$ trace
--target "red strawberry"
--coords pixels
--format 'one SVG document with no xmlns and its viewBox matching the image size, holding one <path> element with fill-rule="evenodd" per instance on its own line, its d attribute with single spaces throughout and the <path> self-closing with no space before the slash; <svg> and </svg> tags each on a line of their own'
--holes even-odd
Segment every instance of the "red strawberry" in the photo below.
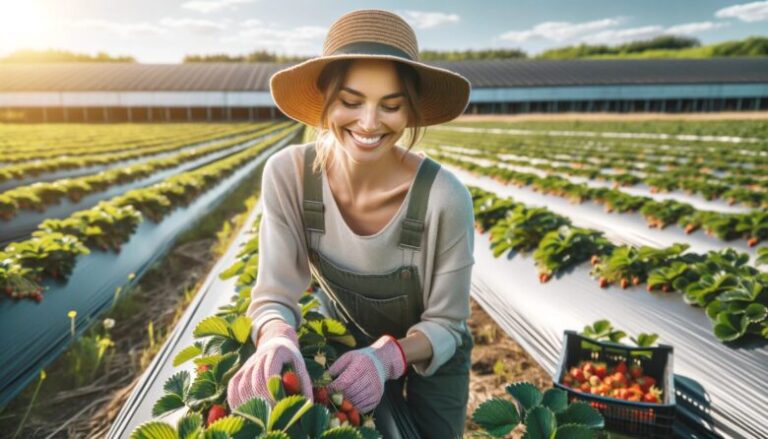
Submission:
<svg viewBox="0 0 768 439">
<path fill-rule="evenodd" d="M 594 374 L 595 370 L 594 365 L 591 361 L 583 362 L 582 369 L 585 373 Z"/>
<path fill-rule="evenodd" d="M 340 410 L 344 412 L 348 412 L 353 409 L 354 409 L 353 405 L 348 400 L 344 399 L 342 402 L 342 404 L 340 406 Z"/>
<path fill-rule="evenodd" d="M 749 247 L 753 247 L 757 245 L 759 241 L 760 240 L 756 237 L 752 237 L 747 242 Z"/>
<path fill-rule="evenodd" d="M 636 379 L 641 377 L 643 375 L 643 371 L 642 367 L 635 365 L 634 365 L 630 367 L 629 371 L 631 376 Z"/>
<path fill-rule="evenodd" d="M 584 382 L 579 386 L 579 390 L 586 393 L 589 393 L 591 388 L 588 382 Z"/>
<path fill-rule="evenodd" d="M 226 416 L 227 415 L 225 407 L 223 405 L 215 404 L 210 408 L 207 419 L 207 425 L 211 425 L 217 420 Z"/>
<path fill-rule="evenodd" d="M 325 405 L 328 405 L 329 401 L 328 392 L 326 387 L 321 387 L 319 388 L 313 388 L 313 395 L 315 402 Z"/>
<path fill-rule="evenodd" d="M 590 262 L 593 266 L 599 263 L 599 256 L 597 255 L 593 255 L 591 258 Z"/>
<path fill-rule="evenodd" d="M 282 376 L 282 383 L 287 395 L 295 395 L 301 393 L 301 389 L 298 377 L 295 372 L 291 371 L 286 371 Z"/>
<path fill-rule="evenodd" d="M 633 276 L 632 279 L 632 284 L 635 286 L 639 285 L 641 282 L 641 280 L 639 276 Z"/>
<path fill-rule="evenodd" d="M 650 388 L 656 384 L 656 382 L 654 378 L 649 376 L 642 376 L 638 378 L 637 378 L 636 382 L 640 387 L 642 390 L 647 392 Z"/>
<path fill-rule="evenodd" d="M 360 417 L 359 412 L 355 409 L 353 408 L 347 412 L 346 413 L 350 423 L 354 426 L 356 427 L 360 426 Z"/>
<path fill-rule="evenodd" d="M 650 284 L 648 284 L 646 289 L 647 289 L 648 292 L 651 292 L 656 288 Z"/>
<path fill-rule="evenodd" d="M 602 277 L 600 277 L 599 280 L 599 284 L 600 288 L 604 288 L 608 287 L 609 283 L 609 282 L 606 278 Z"/>
<path fill-rule="evenodd" d="M 605 363 L 595 363 L 594 368 L 594 372 L 600 379 L 604 378 L 607 372 L 607 368 Z"/>
<path fill-rule="evenodd" d="M 570 373 L 571 375 L 576 381 L 581 382 L 585 380 L 585 377 L 582 369 L 575 367 L 571 369 Z"/>
<path fill-rule="evenodd" d="M 622 289 L 626 289 L 629 285 L 629 280 L 625 278 L 621 278 L 620 283 L 620 285 Z"/>
<path fill-rule="evenodd" d="M 572 385 L 574 380 L 572 376 L 568 375 L 564 375 L 561 383 L 569 387 Z"/>
<path fill-rule="evenodd" d="M 660 402 L 661 394 L 661 390 L 655 387 L 651 387 L 648 392 L 643 395 L 642 400 L 643 402 L 652 403 L 658 403 Z"/>
<path fill-rule="evenodd" d="M 339 412 L 341 411 L 337 412 L 336 411 L 335 415 L 341 424 L 348 421 L 348 419 L 347 415 L 343 412 Z"/>
<path fill-rule="evenodd" d="M 197 366 L 197 370 L 198 374 L 201 374 L 209 370 L 210 368 L 210 366 L 206 364 L 201 364 Z"/>
<path fill-rule="evenodd" d="M 551 274 L 543 272 L 539 274 L 539 279 L 541 283 L 545 283 L 549 281 L 551 278 Z"/>
<path fill-rule="evenodd" d="M 688 224 L 685 228 L 684 230 L 685 234 L 690 234 L 697 230 L 698 226 L 694 224 Z"/>
<path fill-rule="evenodd" d="M 624 374 L 628 371 L 627 366 L 625 362 L 624 361 L 620 361 L 616 366 L 614 370 L 615 373 L 619 373 Z"/>
<path fill-rule="evenodd" d="M 661 289 L 664 293 L 668 293 L 670 290 L 670 286 L 667 284 L 663 284 L 661 288 Z"/>
</svg>

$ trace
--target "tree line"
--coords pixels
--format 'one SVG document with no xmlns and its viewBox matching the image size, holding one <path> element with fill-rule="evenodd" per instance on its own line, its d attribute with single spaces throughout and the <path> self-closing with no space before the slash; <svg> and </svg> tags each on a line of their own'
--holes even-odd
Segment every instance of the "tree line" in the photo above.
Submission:
<svg viewBox="0 0 768 439">
<path fill-rule="evenodd" d="M 608 59 L 623 58 L 703 58 L 726 57 L 751 57 L 768 56 L 768 37 L 755 36 L 744 39 L 704 45 L 696 38 L 668 35 L 663 35 L 647 40 L 636 41 L 615 45 L 597 45 L 581 44 L 546 50 L 539 54 L 531 55 L 520 49 L 490 49 L 445 51 L 427 50 L 419 52 L 422 61 L 448 61 L 502 59 L 571 59 L 594 58 Z M 60 50 L 49 49 L 44 51 L 34 50 L 20 50 L 12 53 L 4 58 L 0 58 L 0 62 L 13 63 L 25 62 L 29 63 L 40 62 L 137 62 L 133 56 L 111 56 L 103 52 L 92 55 L 71 52 Z M 243 63 L 260 62 L 289 63 L 304 61 L 312 57 L 280 54 L 264 50 L 258 50 L 243 55 L 215 54 L 197 54 L 185 55 L 182 63 L 221 62 Z"/>
</svg>

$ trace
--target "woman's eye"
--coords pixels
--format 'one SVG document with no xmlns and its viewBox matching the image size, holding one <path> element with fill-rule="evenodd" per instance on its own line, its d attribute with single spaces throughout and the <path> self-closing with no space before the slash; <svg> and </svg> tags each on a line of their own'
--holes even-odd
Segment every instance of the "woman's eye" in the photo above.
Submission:
<svg viewBox="0 0 768 439">
<path fill-rule="evenodd" d="M 343 100 L 340 100 L 345 107 L 352 108 L 359 106 L 361 104 L 355 103 L 350 103 Z"/>
<path fill-rule="evenodd" d="M 401 106 L 391 107 L 384 106 L 383 108 L 387 111 L 391 112 L 395 112 L 399 110 Z"/>
</svg>

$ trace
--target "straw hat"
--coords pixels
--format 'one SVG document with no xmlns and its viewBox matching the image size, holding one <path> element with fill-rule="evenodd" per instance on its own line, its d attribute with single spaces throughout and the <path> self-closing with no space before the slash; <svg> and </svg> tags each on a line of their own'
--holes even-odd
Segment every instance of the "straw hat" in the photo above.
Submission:
<svg viewBox="0 0 768 439">
<path fill-rule="evenodd" d="M 417 40 L 413 30 L 400 16 L 384 10 L 366 9 L 347 13 L 333 23 L 325 39 L 322 55 L 276 72 L 270 79 L 271 94 L 279 109 L 289 117 L 312 126 L 319 126 L 324 96 L 315 84 L 324 67 L 333 61 L 344 59 L 382 59 L 400 62 L 414 67 L 420 78 L 420 90 L 417 103 L 423 114 L 422 126 L 433 125 L 451 120 L 462 114 L 468 103 L 470 84 L 468 80 L 455 72 L 435 67 L 419 62 Z"/>
</svg>

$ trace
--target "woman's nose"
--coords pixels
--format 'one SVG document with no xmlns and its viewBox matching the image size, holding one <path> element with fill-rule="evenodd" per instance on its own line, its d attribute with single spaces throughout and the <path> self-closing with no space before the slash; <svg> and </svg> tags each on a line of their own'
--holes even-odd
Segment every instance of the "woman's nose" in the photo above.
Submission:
<svg viewBox="0 0 768 439">
<path fill-rule="evenodd" d="M 365 106 L 360 121 L 360 125 L 361 129 L 369 132 L 373 132 L 378 128 L 379 124 L 379 117 L 378 112 L 376 106 Z"/>
</svg>

